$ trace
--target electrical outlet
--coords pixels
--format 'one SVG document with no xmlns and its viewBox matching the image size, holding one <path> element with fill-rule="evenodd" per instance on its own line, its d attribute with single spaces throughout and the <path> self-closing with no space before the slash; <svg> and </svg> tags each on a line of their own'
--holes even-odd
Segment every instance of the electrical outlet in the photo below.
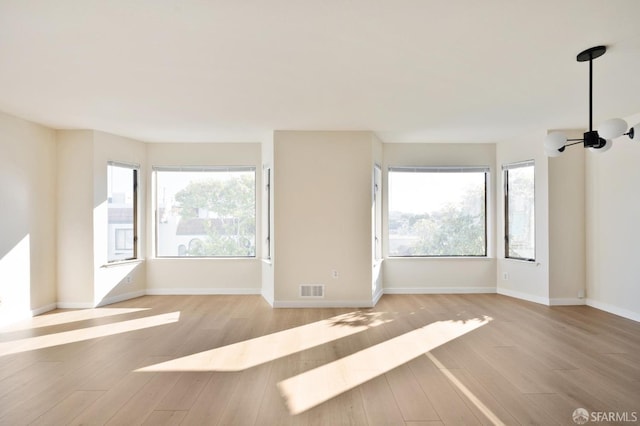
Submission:
<svg viewBox="0 0 640 426">
<path fill-rule="evenodd" d="M 503 275 L 503 280 L 509 280 L 509 276 L 508 272 L 504 272 Z"/>
<path fill-rule="evenodd" d="M 131 275 L 127 275 L 124 280 L 126 284 L 128 284 L 132 283 L 132 279 Z"/>
<path fill-rule="evenodd" d="M 337 270 L 332 270 L 331 273 L 331 275 L 333 279 L 337 279 L 339 276 L 339 274 Z"/>
</svg>

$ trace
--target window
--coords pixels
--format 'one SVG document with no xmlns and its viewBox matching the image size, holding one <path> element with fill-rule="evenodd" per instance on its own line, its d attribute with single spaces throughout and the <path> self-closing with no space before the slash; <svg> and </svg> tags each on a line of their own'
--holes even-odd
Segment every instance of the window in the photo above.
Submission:
<svg viewBox="0 0 640 426">
<path fill-rule="evenodd" d="M 266 236 L 265 241 L 265 247 L 264 251 L 266 260 L 271 258 L 271 169 L 267 167 L 264 171 L 265 191 L 264 195 L 266 202 L 265 201 L 266 215 L 265 232 Z"/>
<path fill-rule="evenodd" d="M 154 167 L 156 191 L 156 253 L 158 257 L 254 257 L 256 253 L 256 214 L 255 167 L 243 167 Z"/>
<path fill-rule="evenodd" d="M 388 222 L 389 244 L 389 256 L 486 256 L 486 195 L 489 167 L 391 167 L 389 171 L 389 215 Z"/>
<path fill-rule="evenodd" d="M 137 184 L 138 166 L 109 162 L 107 167 L 108 193 L 108 201 L 107 205 L 108 215 L 108 262 L 114 262 L 133 259 L 137 259 Z"/>
<path fill-rule="evenodd" d="M 533 160 L 503 166 L 504 179 L 505 213 L 505 257 L 531 261 L 535 261 L 535 233 L 534 164 Z"/>
<path fill-rule="evenodd" d="M 382 258 L 382 206 L 381 191 L 382 171 L 380 166 L 376 164 L 374 167 L 373 178 L 373 186 L 372 190 L 373 194 L 373 202 L 372 211 L 373 218 L 372 222 L 373 228 L 373 258 L 376 262 Z"/>
</svg>

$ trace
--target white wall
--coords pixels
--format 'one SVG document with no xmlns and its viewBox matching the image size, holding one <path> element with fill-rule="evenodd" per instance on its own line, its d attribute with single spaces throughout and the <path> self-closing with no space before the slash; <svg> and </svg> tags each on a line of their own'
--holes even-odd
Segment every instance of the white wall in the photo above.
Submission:
<svg viewBox="0 0 640 426">
<path fill-rule="evenodd" d="M 0 113 L 0 324 L 14 321 L 55 307 L 56 299 L 56 201 L 55 197 L 56 179 L 56 144 L 54 131 L 33 123 Z"/>
<path fill-rule="evenodd" d="M 86 130 L 70 130 L 66 131 L 58 131 L 56 135 L 58 148 L 57 225 L 58 242 L 57 247 L 58 270 L 57 279 L 57 299 L 60 306 L 72 308 L 92 306 L 94 298 L 93 279 L 94 261 L 93 230 L 93 184 L 93 132 Z"/>
<path fill-rule="evenodd" d="M 384 223 L 388 223 L 388 168 L 396 166 L 489 166 L 491 171 L 488 188 L 487 215 L 487 236 L 488 254 L 487 258 L 389 258 L 387 250 L 388 244 L 388 235 L 384 235 L 384 254 L 383 277 L 385 293 L 447 293 L 470 292 L 496 292 L 496 272 L 495 215 L 493 209 L 495 202 L 495 180 L 498 173 L 495 162 L 496 154 L 494 144 L 402 144 L 390 143 L 383 146 L 384 165 L 383 169 L 384 207 Z"/>
<path fill-rule="evenodd" d="M 313 132 L 277 131 L 274 136 L 274 176 L 275 226 L 274 230 L 275 268 L 275 306 L 344 306 L 372 306 L 371 215 L 371 192 L 373 169 L 372 132 Z M 299 297 L 299 287 L 303 284 L 325 285 L 325 298 L 321 300 L 304 300 Z M 333 270 L 337 271 L 338 277 L 331 276 Z"/>
<path fill-rule="evenodd" d="M 640 321 L 640 262 L 638 258 L 640 238 L 640 135 L 636 134 L 632 141 L 626 136 L 616 139 L 612 148 L 603 154 L 587 153 L 586 164 L 587 183 L 586 187 L 587 267 L 587 304 L 611 312 Z M 628 118 L 627 122 L 632 126 L 640 123 L 640 113 Z"/>
<path fill-rule="evenodd" d="M 191 259 L 155 258 L 154 224 L 151 220 L 147 225 L 147 245 L 149 249 L 146 264 L 147 282 L 146 291 L 150 294 L 260 294 L 262 285 L 262 244 L 256 244 L 256 258 L 246 259 Z M 257 143 L 151 143 L 147 145 L 147 166 L 146 176 L 148 187 L 152 189 L 152 167 L 157 166 L 191 166 L 195 165 L 218 166 L 254 166 L 256 170 L 256 187 L 258 200 L 256 218 L 262 218 L 260 200 L 262 181 L 261 145 Z M 147 197 L 147 218 L 155 218 L 153 196 L 153 190 L 149 190 Z M 257 220 L 257 235 L 261 235 L 261 221 Z"/>
<path fill-rule="evenodd" d="M 585 304 L 584 294 L 586 283 L 585 248 L 586 241 L 585 234 L 585 154 L 586 150 L 582 145 L 566 148 L 561 157 L 548 158 L 549 230 L 548 236 L 549 242 L 549 304 L 556 305 L 566 305 Z M 570 138 L 582 138 L 583 131 L 563 131 Z"/>
<path fill-rule="evenodd" d="M 548 160 L 544 153 L 543 143 L 547 133 L 546 130 L 528 134 L 513 140 L 498 143 L 496 147 L 496 165 L 500 170 L 503 165 L 522 161 L 535 160 L 535 194 L 536 258 L 535 262 L 531 262 L 509 259 L 505 259 L 504 246 L 504 204 L 503 191 L 504 185 L 502 173 L 497 170 L 498 175 L 496 191 L 499 195 L 496 200 L 497 224 L 497 255 L 498 259 L 497 268 L 497 293 L 512 296 L 539 303 L 549 304 L 549 227 Z"/>
</svg>

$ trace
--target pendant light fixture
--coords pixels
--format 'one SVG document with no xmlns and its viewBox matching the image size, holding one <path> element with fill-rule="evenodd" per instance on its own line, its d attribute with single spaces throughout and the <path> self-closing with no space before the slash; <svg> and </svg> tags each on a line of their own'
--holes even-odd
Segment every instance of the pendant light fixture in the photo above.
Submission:
<svg viewBox="0 0 640 426">
<path fill-rule="evenodd" d="M 630 128 L 627 132 L 628 126 L 624 120 L 617 118 L 611 119 L 606 121 L 601 124 L 598 130 L 593 130 L 593 120 L 592 107 L 593 103 L 592 88 L 592 76 L 593 60 L 603 55 L 606 51 L 606 46 L 596 46 L 577 54 L 577 62 L 589 62 L 589 131 L 585 132 L 582 139 L 567 139 L 567 136 L 561 132 L 552 132 L 547 135 L 544 145 L 546 155 L 550 157 L 556 157 L 562 154 L 567 146 L 577 145 L 581 143 L 592 151 L 597 152 L 606 152 L 612 145 L 612 139 L 616 138 L 623 135 L 627 135 L 630 139 L 634 139 L 634 135 L 639 129 L 640 125 Z"/>
</svg>

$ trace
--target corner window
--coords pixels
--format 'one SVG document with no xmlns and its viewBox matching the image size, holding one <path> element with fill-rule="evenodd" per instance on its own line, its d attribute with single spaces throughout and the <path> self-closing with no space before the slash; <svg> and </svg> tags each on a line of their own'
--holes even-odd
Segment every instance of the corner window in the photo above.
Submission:
<svg viewBox="0 0 640 426">
<path fill-rule="evenodd" d="M 256 212 L 255 167 L 242 167 L 154 167 L 156 193 L 156 253 L 158 257 L 256 257 Z"/>
<path fill-rule="evenodd" d="M 424 256 L 486 256 L 486 212 L 487 184 L 489 173 L 489 167 L 390 167 L 388 185 L 389 191 L 389 215 L 388 222 L 389 244 L 389 256 L 401 257 Z"/>
<path fill-rule="evenodd" d="M 504 179 L 505 235 L 505 257 L 510 258 L 531 261 L 535 261 L 535 208 L 534 161 L 527 161 L 503 166 Z"/>
<path fill-rule="evenodd" d="M 108 262 L 113 262 L 136 259 L 137 255 L 137 186 L 138 170 L 137 166 L 109 162 L 107 167 L 108 195 L 107 211 L 108 215 Z"/>
</svg>

